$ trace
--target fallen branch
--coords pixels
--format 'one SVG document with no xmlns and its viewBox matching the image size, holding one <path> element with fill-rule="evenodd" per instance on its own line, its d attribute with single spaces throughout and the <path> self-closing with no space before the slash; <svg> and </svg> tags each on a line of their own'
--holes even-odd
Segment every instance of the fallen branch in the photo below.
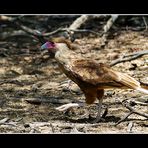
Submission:
<svg viewBox="0 0 148 148">
<path fill-rule="evenodd" d="M 104 32 L 103 30 L 103 34 L 107 33 L 110 29 L 115 21 L 117 20 L 118 16 L 119 15 L 111 15 L 111 17 L 107 22 L 105 26 L 103 28 Z"/>
<path fill-rule="evenodd" d="M 134 60 L 144 55 L 148 54 L 148 50 L 144 50 L 136 52 L 126 55 L 123 56 L 118 59 L 117 59 L 112 62 L 111 62 L 110 66 L 113 66 L 119 63 L 120 63 L 128 61 Z M 130 56 L 131 56 L 131 57 L 130 58 Z"/>
<path fill-rule="evenodd" d="M 145 17 L 142 17 L 145 25 L 145 31 L 147 31 L 148 27 Z"/>
<path fill-rule="evenodd" d="M 47 33 L 43 33 L 38 30 L 34 29 L 32 29 L 21 24 L 17 21 L 15 21 L 21 18 L 13 18 L 9 16 L 2 16 L 1 15 L 0 20 L 12 22 L 13 23 L 22 30 L 24 31 L 18 32 L 18 31 L 11 33 L 13 32 L 9 33 L 4 33 L 2 34 L 3 38 L 4 39 L 10 36 L 22 35 L 26 35 L 28 34 L 34 37 L 36 38 L 34 39 L 38 39 L 41 43 L 45 43 L 43 42 L 47 41 L 43 38 L 46 37 L 50 36 L 59 32 L 64 32 L 68 33 L 66 34 L 71 40 L 71 36 L 75 33 L 73 32 L 89 32 L 94 34 L 99 35 L 99 34 L 91 30 L 87 29 L 77 29 L 80 28 L 82 24 L 83 24 L 90 19 L 94 17 L 92 16 L 87 15 L 83 15 L 79 17 L 67 28 L 65 28 L 61 27 L 51 32 Z M 94 18 L 96 17 L 95 15 Z M 24 33 L 26 32 L 27 34 Z"/>
<path fill-rule="evenodd" d="M 88 15 L 82 15 L 76 19 L 70 26 L 69 28 L 70 30 L 74 30 L 80 28 L 82 24 L 84 24 L 89 18 L 90 20 L 90 16 Z"/>
<path fill-rule="evenodd" d="M 0 125 L 6 123 L 9 119 L 10 118 L 5 118 L 0 120 Z"/>
<path fill-rule="evenodd" d="M 146 118 L 148 118 L 148 114 L 139 112 L 140 111 L 137 111 L 131 107 L 130 106 L 128 102 L 127 101 L 123 101 L 122 104 L 122 105 L 128 109 L 129 111 L 130 109 L 130 112 L 126 114 L 123 118 L 116 123 L 115 126 L 119 124 L 124 121 L 126 120 L 124 119 L 127 119 L 130 115 L 135 114 L 142 116 Z"/>
<path fill-rule="evenodd" d="M 127 132 L 131 133 L 132 131 L 133 126 L 133 122 L 129 122 Z"/>
<path fill-rule="evenodd" d="M 126 120 L 124 119 L 126 119 L 132 114 L 134 113 L 132 112 L 127 113 L 122 119 L 120 119 L 116 124 L 115 122 L 115 126 L 116 126 L 122 122 Z"/>
<path fill-rule="evenodd" d="M 111 15 L 111 17 L 107 22 L 103 28 L 103 31 L 101 36 L 103 37 L 101 37 L 104 43 L 103 47 L 106 43 L 107 39 L 107 33 L 113 25 L 116 20 L 118 17 L 118 15 Z"/>
<path fill-rule="evenodd" d="M 139 105 L 144 106 L 148 106 L 148 103 L 146 103 L 134 100 L 133 102 L 133 100 L 129 102 L 131 103 L 129 104 Z"/>
<path fill-rule="evenodd" d="M 66 29 L 65 36 L 68 36 L 66 37 L 70 38 L 71 41 L 74 41 L 75 40 L 74 36 L 73 36 L 75 31 L 77 30 L 78 32 L 78 27 L 79 29 L 82 25 L 83 24 L 87 21 L 91 19 L 93 17 L 89 15 L 82 15 L 76 19 L 69 27 L 69 28 Z M 86 33 L 86 30 L 85 31 Z"/>
<path fill-rule="evenodd" d="M 125 105 L 123 105 L 133 113 L 144 117 L 147 118 L 148 118 L 148 114 L 139 112 L 140 111 L 137 111 L 131 107 L 127 104 L 125 102 Z"/>
</svg>

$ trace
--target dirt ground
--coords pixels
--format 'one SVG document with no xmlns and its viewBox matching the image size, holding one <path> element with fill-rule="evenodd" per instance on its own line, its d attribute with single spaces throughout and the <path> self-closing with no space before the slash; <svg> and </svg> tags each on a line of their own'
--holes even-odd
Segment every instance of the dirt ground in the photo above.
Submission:
<svg viewBox="0 0 148 148">
<path fill-rule="evenodd" d="M 94 119 L 97 112 L 96 104 L 82 108 L 76 108 L 71 112 L 59 112 L 54 109 L 66 102 L 71 102 L 74 100 L 84 101 L 84 96 L 76 84 L 72 83 L 71 92 L 68 88 L 68 79 L 59 69 L 54 59 L 52 59 L 47 55 L 42 55 L 40 49 L 41 43 L 38 42 L 31 37 L 24 35 L 20 36 L 12 36 L 5 38 L 1 38 L 0 43 L 0 133 L 74 133 L 78 134 L 89 133 L 101 134 L 120 133 L 148 133 L 148 120 L 141 116 L 133 114 L 123 122 L 116 126 L 113 125 L 130 111 L 117 102 L 127 99 L 132 100 L 139 100 L 148 103 L 147 95 L 134 90 L 109 89 L 105 91 L 104 103 L 109 105 L 109 111 L 105 118 L 105 120 L 95 124 L 91 124 L 91 120 L 87 114 L 89 112 Z M 108 37 L 106 46 L 103 49 L 101 39 L 90 33 L 82 33 L 77 34 L 75 42 L 80 46 L 81 50 L 76 50 L 77 53 L 104 63 L 110 63 L 121 56 L 138 51 L 148 49 L 148 31 L 144 29 L 140 30 L 129 29 L 124 23 L 116 23 L 110 31 L 110 33 Z M 113 66 L 113 69 L 126 73 L 143 82 L 148 83 L 148 54 L 131 61 L 123 62 Z M 66 19 L 65 17 L 61 18 L 52 18 L 48 19 L 48 16 L 32 16 L 26 17 L 29 21 L 23 23 L 31 27 L 31 21 L 37 21 L 36 28 L 41 28 L 42 31 L 48 31 L 49 32 L 61 26 L 66 26 L 72 23 L 75 17 Z M 99 32 L 107 19 L 99 19 L 97 20 L 92 20 L 82 27 L 91 29 Z M 1 23 L 0 35 L 1 35 L 5 32 L 11 32 L 14 28 L 6 24 Z M 132 107 L 143 113 L 148 113 L 148 106 L 136 105 Z M 32 99 L 37 100 L 33 103 L 26 100 Z M 132 28 L 136 28 L 138 26 L 131 26 Z M 46 24 L 42 23 L 46 20 Z M 62 103 L 58 103 L 60 99 Z"/>
</svg>

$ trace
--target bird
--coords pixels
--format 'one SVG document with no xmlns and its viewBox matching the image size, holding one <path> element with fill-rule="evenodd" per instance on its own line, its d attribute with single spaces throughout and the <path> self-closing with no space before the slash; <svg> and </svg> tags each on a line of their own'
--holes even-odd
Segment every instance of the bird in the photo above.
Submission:
<svg viewBox="0 0 148 148">
<path fill-rule="evenodd" d="M 98 123 L 101 119 L 101 109 L 103 100 L 104 92 L 107 89 L 113 88 L 116 89 L 132 89 L 148 94 L 148 89 L 144 88 L 142 84 L 134 78 L 127 74 L 122 72 L 117 71 L 112 68 L 108 65 L 104 63 L 99 63 L 96 61 L 92 59 L 87 59 L 77 54 L 74 50 L 75 46 L 69 41 L 63 38 L 59 37 L 46 42 L 41 46 L 41 50 L 46 50 L 54 58 L 59 66 L 59 67 L 66 76 L 79 86 L 79 87 L 84 94 L 85 98 L 85 102 L 74 103 L 70 103 L 62 105 L 56 108 L 59 111 L 63 111 L 76 107 L 83 107 L 83 106 L 92 104 L 98 99 L 99 101 L 98 106 L 98 110 L 97 115 L 93 123 Z"/>
</svg>

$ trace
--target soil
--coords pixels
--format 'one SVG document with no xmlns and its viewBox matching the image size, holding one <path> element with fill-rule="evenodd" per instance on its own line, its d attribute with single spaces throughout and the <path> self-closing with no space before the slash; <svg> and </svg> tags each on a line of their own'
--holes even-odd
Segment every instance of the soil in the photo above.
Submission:
<svg viewBox="0 0 148 148">
<path fill-rule="evenodd" d="M 109 109 L 107 114 L 103 121 L 93 124 L 91 122 L 95 117 L 97 113 L 97 101 L 93 105 L 82 108 L 76 108 L 68 112 L 60 112 L 54 109 L 63 104 L 58 101 L 72 102 L 73 100 L 86 101 L 83 94 L 76 84 L 72 82 L 69 90 L 68 85 L 68 79 L 59 69 L 55 60 L 48 55 L 44 55 L 40 50 L 41 44 L 31 37 L 22 35 L 23 36 L 10 36 L 0 41 L 0 111 L 0 133 L 74 133 L 78 134 L 89 133 L 101 134 L 120 133 L 148 133 L 148 120 L 140 115 L 133 114 L 123 122 L 116 126 L 114 124 L 126 115 L 130 111 L 118 102 L 126 99 L 131 100 L 139 100 L 148 103 L 147 95 L 134 90 L 109 89 L 105 91 L 104 104 L 108 104 Z M 78 34 L 77 33 L 75 42 L 79 45 L 81 50 L 74 51 L 88 58 L 92 58 L 99 62 L 110 64 L 114 60 L 124 55 L 138 51 L 148 49 L 148 33 L 146 29 L 139 30 L 129 29 L 124 24 L 116 23 L 109 32 L 106 45 L 103 48 L 101 38 L 90 33 Z M 136 79 L 146 83 L 148 82 L 148 55 L 145 55 L 134 60 L 120 63 L 114 66 L 113 69 L 126 73 L 132 76 Z M 76 17 L 50 18 L 47 16 L 34 16 L 26 17 L 24 18 L 29 22 L 22 22 L 32 28 L 31 21 L 38 21 L 35 28 L 49 32 L 61 26 L 66 26 L 72 23 Z M 93 20 L 81 27 L 100 32 L 100 29 L 106 21 L 106 19 Z M 143 113 L 148 113 L 148 106 L 136 105 L 133 108 Z M 0 33 L 10 32 L 16 29 L 10 27 L 7 23 L 0 31 Z M 35 99 L 34 103 L 26 100 Z M 92 120 L 89 116 L 88 113 L 92 115 Z M 132 28 L 136 28 L 136 26 L 131 26 Z M 46 24 L 42 23 L 46 20 Z"/>
</svg>

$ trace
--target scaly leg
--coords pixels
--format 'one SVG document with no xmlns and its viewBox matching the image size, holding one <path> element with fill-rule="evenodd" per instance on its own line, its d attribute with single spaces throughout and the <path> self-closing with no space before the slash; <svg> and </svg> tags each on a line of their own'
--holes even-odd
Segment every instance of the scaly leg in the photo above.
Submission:
<svg viewBox="0 0 148 148">
<path fill-rule="evenodd" d="M 98 111 L 95 121 L 94 119 L 92 123 L 96 123 L 100 121 L 101 119 L 101 110 L 103 99 L 104 98 L 99 99 L 98 110 Z"/>
</svg>

